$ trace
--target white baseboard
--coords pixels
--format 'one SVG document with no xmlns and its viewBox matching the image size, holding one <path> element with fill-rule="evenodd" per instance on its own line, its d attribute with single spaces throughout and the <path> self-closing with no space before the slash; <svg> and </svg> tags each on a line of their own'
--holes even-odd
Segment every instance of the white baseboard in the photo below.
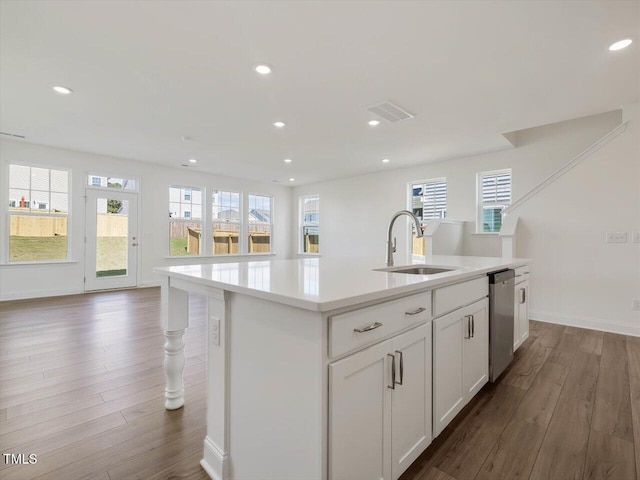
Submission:
<svg viewBox="0 0 640 480">
<path fill-rule="evenodd" d="M 217 480 L 228 480 L 229 476 L 229 454 L 221 451 L 207 435 L 204 441 L 204 457 L 200 463 L 203 468 L 212 479 Z"/>
<path fill-rule="evenodd" d="M 87 293 L 99 293 L 101 290 L 86 292 L 82 289 L 56 289 L 52 290 L 45 290 L 25 291 L 4 293 L 0 294 L 0 301 L 4 301 L 21 300 L 41 298 L 60 296 L 77 295 Z M 152 282 L 141 284 L 134 288 L 142 288 L 159 287 L 161 283 Z M 106 291 L 113 291 L 111 290 L 103 290 Z"/>
<path fill-rule="evenodd" d="M 530 311 L 530 319 L 544 322 L 577 327 L 596 330 L 619 334 L 634 336 L 640 336 L 640 325 L 636 325 L 595 318 L 545 312 Z"/>
<path fill-rule="evenodd" d="M 55 289 L 51 290 L 45 290 L 23 291 L 4 293 L 0 294 L 0 301 L 18 300 L 40 298 L 58 296 L 74 295 L 84 293 L 83 289 Z"/>
</svg>

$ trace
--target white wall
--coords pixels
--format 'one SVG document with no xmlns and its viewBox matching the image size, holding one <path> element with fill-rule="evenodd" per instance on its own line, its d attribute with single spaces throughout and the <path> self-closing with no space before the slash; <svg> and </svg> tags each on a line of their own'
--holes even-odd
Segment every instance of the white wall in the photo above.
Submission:
<svg viewBox="0 0 640 480">
<path fill-rule="evenodd" d="M 152 271 L 152 267 L 196 263 L 235 261 L 251 258 L 267 259 L 287 258 L 291 250 L 290 238 L 292 211 L 291 187 L 220 176 L 203 173 L 196 168 L 167 168 L 147 163 L 36 145 L 22 142 L 2 140 L 0 144 L 0 198 L 5 199 L 0 210 L 0 241 L 4 253 L 7 249 L 7 187 L 8 165 L 13 162 L 38 164 L 44 166 L 67 168 L 71 170 L 71 191 L 69 237 L 72 249 L 69 263 L 55 264 L 11 265 L 6 263 L 0 266 L 0 299 L 25 298 L 83 292 L 84 288 L 84 195 L 87 174 L 92 173 L 139 179 L 140 183 L 139 204 L 140 234 L 138 286 L 157 284 L 159 279 Z M 274 197 L 274 217 L 273 252 L 277 255 L 266 257 L 227 257 L 207 258 L 190 257 L 168 258 L 168 188 L 172 183 L 270 195 Z"/>
<path fill-rule="evenodd" d="M 533 258 L 532 299 L 532 318 L 640 335 L 640 312 L 631 310 L 632 297 L 640 298 L 640 244 L 605 244 L 606 231 L 640 232 L 640 158 L 638 104 L 625 109 L 625 115 L 633 117 L 627 131 L 514 212 L 519 215 L 518 256 Z M 493 153 L 304 186 L 294 189 L 293 204 L 297 205 L 298 195 L 320 194 L 320 251 L 322 256 L 377 256 L 383 265 L 388 221 L 394 212 L 407 207 L 407 183 L 415 180 L 447 177 L 447 218 L 467 221 L 464 250 L 467 255 L 500 255 L 500 241 L 496 236 L 473 235 L 476 210 L 476 172 L 511 168 L 513 199 L 518 198 L 619 124 L 622 119 L 621 110 L 525 130 L 517 133 L 517 148 Z M 396 226 L 399 253 L 406 250 L 408 225 L 404 220 Z"/>
</svg>

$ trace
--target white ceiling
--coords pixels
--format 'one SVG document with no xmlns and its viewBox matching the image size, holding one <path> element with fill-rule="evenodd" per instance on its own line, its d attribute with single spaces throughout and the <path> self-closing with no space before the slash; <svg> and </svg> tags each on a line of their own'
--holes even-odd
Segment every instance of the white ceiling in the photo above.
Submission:
<svg viewBox="0 0 640 480">
<path fill-rule="evenodd" d="M 640 99 L 639 1 L 583 1 L 355 2 L 51 1 L 1 1 L 0 70 L 0 130 L 26 135 L 27 141 L 175 166 L 198 158 L 197 170 L 286 183 L 290 176 L 299 184 L 449 158 L 509 147 L 502 133 L 611 110 Z M 417 116 L 408 121 L 371 128 L 366 122 L 373 117 L 364 107 L 389 98 Z M 611 42 L 633 36 L 633 46 L 618 52 L 607 51 Z M 263 62 L 274 67 L 271 76 L 258 76 L 251 67 Z M 75 94 L 65 97 L 52 93 L 53 84 L 73 87 Z M 276 119 L 288 123 L 283 130 L 271 126 Z M 183 134 L 193 139 L 187 143 L 180 140 Z M 286 166 L 282 160 L 289 157 L 295 161 Z"/>
</svg>

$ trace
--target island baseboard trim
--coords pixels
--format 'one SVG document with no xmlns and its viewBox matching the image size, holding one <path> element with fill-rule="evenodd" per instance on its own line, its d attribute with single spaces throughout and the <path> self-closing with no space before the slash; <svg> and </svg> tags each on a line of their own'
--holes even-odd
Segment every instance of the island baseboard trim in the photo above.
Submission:
<svg viewBox="0 0 640 480">
<path fill-rule="evenodd" d="M 228 472 L 229 466 L 229 457 L 216 446 L 211 439 L 207 436 L 204 441 L 204 457 L 199 463 L 210 477 L 215 480 L 228 480 L 229 478 Z"/>
<path fill-rule="evenodd" d="M 541 321 L 546 323 L 550 323 L 596 330 L 625 335 L 635 336 L 640 337 L 640 326 L 634 325 L 629 323 L 625 323 L 596 318 L 536 311 L 531 311 L 529 316 L 531 320 Z"/>
</svg>

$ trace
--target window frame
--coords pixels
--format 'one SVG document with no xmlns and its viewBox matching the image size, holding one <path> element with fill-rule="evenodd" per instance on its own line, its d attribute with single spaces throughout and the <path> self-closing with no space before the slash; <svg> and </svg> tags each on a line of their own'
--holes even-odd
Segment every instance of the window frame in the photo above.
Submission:
<svg viewBox="0 0 640 480">
<path fill-rule="evenodd" d="M 73 208 L 73 199 L 72 195 L 73 187 L 73 173 L 71 168 L 36 162 L 10 161 L 4 165 L 5 190 L 7 194 L 6 200 L 2 202 L 4 225 L 2 229 L 2 235 L 6 240 L 5 248 L 2 249 L 2 265 L 9 266 L 50 264 L 73 263 L 73 240 L 72 236 L 73 228 L 72 212 Z M 67 173 L 67 210 L 66 214 L 67 226 L 67 232 L 66 257 L 59 259 L 46 259 L 14 261 L 10 261 L 10 245 L 11 215 L 20 215 L 26 216 L 62 218 L 63 216 L 59 214 L 37 212 L 20 212 L 12 213 L 9 206 L 11 185 L 10 173 L 11 165 L 32 168 L 36 168 L 60 171 Z M 49 197 L 51 193 L 50 185 L 51 177 L 49 172 Z M 29 201 L 31 205 L 31 197 Z"/>
<path fill-rule="evenodd" d="M 245 225 L 243 230 L 242 225 L 240 229 L 244 231 L 245 241 L 245 246 L 243 250 L 243 254 L 252 256 L 259 255 L 267 255 L 274 254 L 274 240 L 275 206 L 275 199 L 274 195 L 260 193 L 248 192 L 246 196 L 246 206 L 243 217 Z M 270 221 L 269 225 L 270 231 L 270 235 L 269 252 L 249 252 L 249 228 L 251 224 L 249 220 L 250 206 L 250 196 L 270 197 Z"/>
<path fill-rule="evenodd" d="M 310 226 L 318 228 L 318 236 L 320 236 L 320 194 L 308 194 L 299 196 L 298 211 L 298 254 L 306 256 L 320 256 L 320 244 L 318 241 L 318 252 L 304 252 L 304 227 Z M 305 217 L 304 205 L 304 201 L 309 198 L 313 199 L 317 199 L 318 205 L 318 218 L 317 222 L 305 222 L 304 215 Z"/>
<path fill-rule="evenodd" d="M 210 222 L 207 227 L 208 234 L 211 239 L 211 244 L 209 247 L 209 256 L 220 258 L 235 256 L 244 255 L 245 246 L 248 242 L 244 237 L 244 206 L 245 200 L 242 190 L 234 189 L 224 187 L 226 188 L 211 188 L 207 196 L 211 210 L 206 220 Z M 238 228 L 238 253 L 216 254 L 214 250 L 215 246 L 213 239 L 215 221 L 212 216 L 213 214 L 213 197 L 214 192 L 223 192 L 238 195 L 238 209 L 239 213 L 237 222 Z"/>
<path fill-rule="evenodd" d="M 185 258 L 195 258 L 209 256 L 205 253 L 209 247 L 208 236 L 203 234 L 207 231 L 207 217 L 208 211 L 206 203 L 207 193 L 207 187 L 196 185 L 186 185 L 182 183 L 170 183 L 166 189 L 168 196 L 167 201 L 168 211 L 171 212 L 171 203 L 179 203 L 182 211 L 182 204 L 194 205 L 192 198 L 194 189 L 200 190 L 202 200 L 200 205 L 201 209 L 201 215 L 199 219 L 195 220 L 191 217 L 173 217 L 169 216 L 167 226 L 167 257 L 172 259 Z M 183 255 L 171 255 L 171 221 L 185 223 L 194 223 L 199 222 L 201 231 L 200 250 L 199 254 Z M 171 188 L 178 188 L 180 191 L 180 202 L 171 202 Z M 189 189 L 190 200 L 188 202 L 183 199 L 183 189 Z M 192 207 L 188 212 L 191 214 L 193 210 Z"/>
<path fill-rule="evenodd" d="M 484 211 L 482 181 L 484 177 L 509 174 L 509 203 L 502 206 L 502 212 L 511 205 L 513 197 L 513 176 L 511 168 L 504 168 L 506 169 L 501 169 L 479 172 L 476 173 L 476 229 L 475 234 L 480 235 L 499 235 L 499 231 L 489 232 L 484 231 L 483 226 L 483 213 Z"/>
<path fill-rule="evenodd" d="M 408 184 L 408 199 L 409 211 L 413 212 L 413 186 L 420 184 L 425 185 L 431 183 L 445 183 L 445 207 L 444 211 L 446 215 L 448 204 L 448 186 L 447 177 L 438 177 L 422 180 L 410 181 Z M 424 219 L 424 209 L 423 214 L 419 219 L 422 226 L 424 226 L 428 220 L 439 219 L 443 219 L 447 217 L 435 217 Z"/>
<path fill-rule="evenodd" d="M 131 180 L 135 182 L 135 188 L 131 189 L 118 189 L 111 187 L 106 186 L 89 184 L 89 181 L 85 182 L 85 188 L 105 190 L 106 191 L 127 192 L 136 193 L 140 193 L 140 181 L 139 177 L 135 176 L 130 176 L 125 180 Z M 95 171 L 88 171 L 86 174 L 87 179 L 93 179 L 94 177 L 101 178 L 99 177 L 114 178 L 120 178 L 124 180 L 126 179 L 121 176 L 108 173 L 98 173 Z"/>
</svg>

